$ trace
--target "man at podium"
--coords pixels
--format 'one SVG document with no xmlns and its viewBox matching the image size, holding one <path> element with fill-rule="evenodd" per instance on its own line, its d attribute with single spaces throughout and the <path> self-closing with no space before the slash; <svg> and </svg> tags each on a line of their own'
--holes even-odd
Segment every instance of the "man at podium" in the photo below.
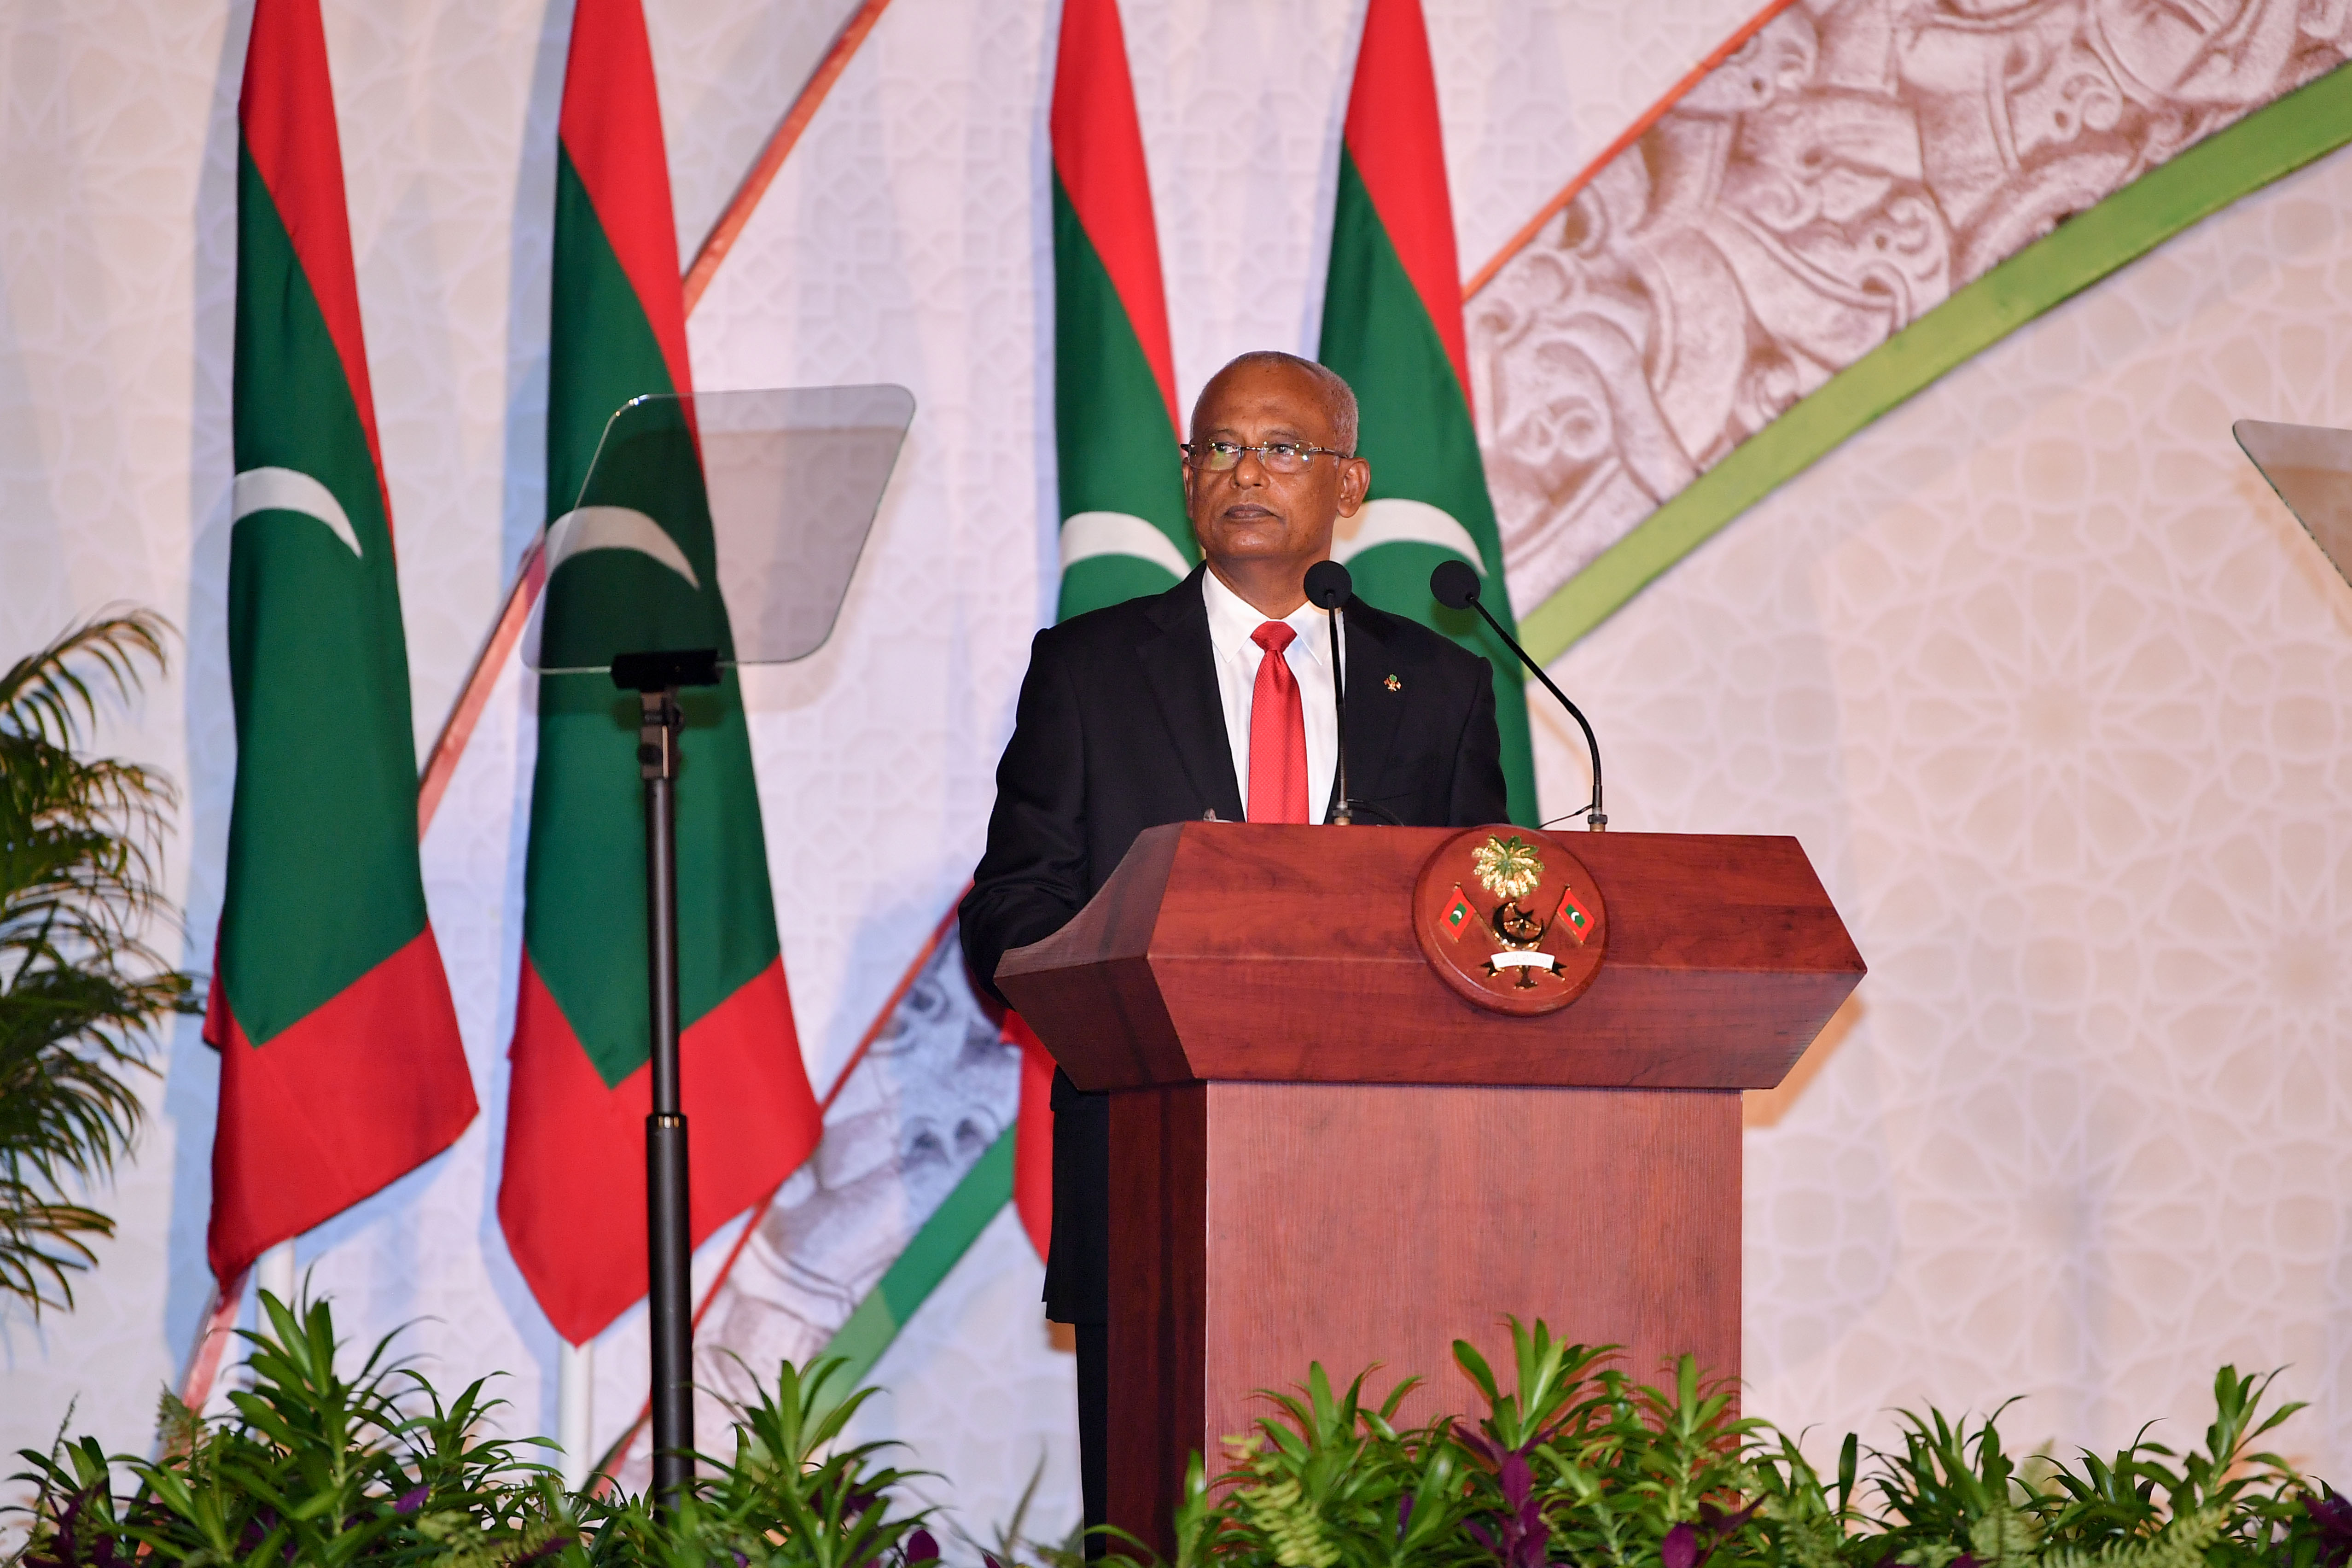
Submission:
<svg viewBox="0 0 2352 1568">
<path fill-rule="evenodd" d="M 1258 352 L 1239 356 L 1212 378 L 1195 405 L 1182 472 L 1188 514 L 1205 562 L 1169 592 L 1097 610 L 1037 633 L 998 779 L 985 851 L 960 911 L 961 942 L 973 974 L 990 987 L 1003 953 L 1056 932 L 1099 889 L 1142 830 L 1180 821 L 1327 822 L 1335 805 L 1339 730 L 1327 613 L 1306 600 L 1305 574 L 1329 555 L 1336 521 L 1364 505 L 1371 468 L 1357 451 L 1357 398 L 1330 369 L 1284 353 Z M 1349 597 L 1342 610 L 1349 794 L 1361 816 L 1409 826 L 1465 826 L 1507 819 L 1489 663 L 1425 627 Z M 1087 1524 L 1105 1521 L 1109 1129 L 1108 1096 L 1082 1093 L 1058 1070 L 1054 1079 L 1054 1218 L 1045 1296 L 1049 1319 L 1076 1326 L 1082 1480 Z"/>
</svg>

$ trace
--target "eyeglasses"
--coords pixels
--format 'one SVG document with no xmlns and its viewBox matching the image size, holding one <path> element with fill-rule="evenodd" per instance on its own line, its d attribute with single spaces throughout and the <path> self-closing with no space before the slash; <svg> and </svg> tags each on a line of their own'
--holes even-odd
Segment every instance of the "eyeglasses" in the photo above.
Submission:
<svg viewBox="0 0 2352 1568">
<path fill-rule="evenodd" d="M 1252 446 L 1228 441 L 1181 444 L 1188 462 L 1210 472 L 1226 472 L 1236 468 L 1244 453 L 1255 453 L 1267 471 L 1283 475 L 1295 475 L 1307 471 L 1316 455 L 1328 455 L 1343 460 L 1350 455 L 1336 449 L 1315 447 L 1291 442 L 1272 442 Z"/>
</svg>

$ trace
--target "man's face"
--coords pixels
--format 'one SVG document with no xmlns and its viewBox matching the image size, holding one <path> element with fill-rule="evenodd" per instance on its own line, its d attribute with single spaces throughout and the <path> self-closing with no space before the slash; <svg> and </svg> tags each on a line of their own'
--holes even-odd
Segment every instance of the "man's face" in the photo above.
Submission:
<svg viewBox="0 0 2352 1568">
<path fill-rule="evenodd" d="M 1301 474 L 1275 474 L 1251 451 L 1233 468 L 1217 473 L 1197 460 L 1185 464 L 1184 480 L 1189 517 L 1201 548 L 1212 563 L 1231 570 L 1245 562 L 1295 563 L 1298 572 L 1328 557 L 1336 520 L 1360 510 L 1370 476 L 1364 459 L 1317 456 Z M 1339 447 L 1319 385 L 1307 372 L 1281 363 L 1252 363 L 1228 369 L 1205 389 L 1195 409 L 1192 440 L 1196 449 L 1211 440 L 1250 446 L 1286 441 L 1319 448 Z"/>
</svg>

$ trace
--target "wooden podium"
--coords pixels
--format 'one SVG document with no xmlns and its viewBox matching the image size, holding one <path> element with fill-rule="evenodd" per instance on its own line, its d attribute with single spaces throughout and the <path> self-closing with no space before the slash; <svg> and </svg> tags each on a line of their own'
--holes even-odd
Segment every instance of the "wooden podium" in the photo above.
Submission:
<svg viewBox="0 0 2352 1568">
<path fill-rule="evenodd" d="M 1570 1340 L 1623 1344 L 1628 1371 L 1655 1382 L 1662 1358 L 1689 1351 L 1710 1375 L 1737 1375 L 1739 1353 L 1741 1089 L 1775 1086 L 1861 979 L 1865 966 L 1794 838 L 1581 833 L 1559 837 L 1606 899 L 1607 944 L 1589 988 L 1560 1011 L 1522 1018 L 1476 1006 L 1442 981 L 1413 930 L 1416 879 L 1457 830 L 1196 823 L 1145 832 L 1096 898 L 1059 933 L 1005 956 L 995 980 L 1081 1089 L 1112 1091 L 1108 1505 L 1110 1521 L 1168 1552 L 1168 1523 L 1192 1450 L 1220 1469 L 1219 1442 L 1267 1409 L 1253 1390 L 1297 1384 L 1318 1360 L 1339 1384 L 1379 1362 L 1378 1389 L 1413 1373 L 1429 1379 L 1406 1415 L 1476 1409 L 1449 1345 L 1471 1338 L 1507 1377 L 1506 1313 L 1545 1320 Z"/>
</svg>

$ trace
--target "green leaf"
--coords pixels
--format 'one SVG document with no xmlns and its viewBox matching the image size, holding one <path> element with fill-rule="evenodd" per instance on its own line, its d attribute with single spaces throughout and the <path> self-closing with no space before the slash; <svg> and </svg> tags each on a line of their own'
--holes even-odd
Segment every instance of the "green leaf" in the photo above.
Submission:
<svg viewBox="0 0 2352 1568">
<path fill-rule="evenodd" d="M 169 782 L 128 761 L 82 758 L 77 751 L 106 693 L 125 701 L 138 693 L 143 667 L 163 668 L 168 623 L 146 611 L 95 617 L 0 673 L 0 1292 L 39 1310 L 72 1305 L 71 1277 L 96 1264 L 90 1241 L 112 1235 L 106 1215 L 65 1197 L 66 1186 L 102 1181 L 134 1137 L 142 1113 L 135 1075 L 146 1069 L 145 1034 L 158 1019 L 191 1005 L 191 984 L 146 944 L 142 933 L 175 918 L 161 891 L 159 866 L 176 795 Z"/>
</svg>

